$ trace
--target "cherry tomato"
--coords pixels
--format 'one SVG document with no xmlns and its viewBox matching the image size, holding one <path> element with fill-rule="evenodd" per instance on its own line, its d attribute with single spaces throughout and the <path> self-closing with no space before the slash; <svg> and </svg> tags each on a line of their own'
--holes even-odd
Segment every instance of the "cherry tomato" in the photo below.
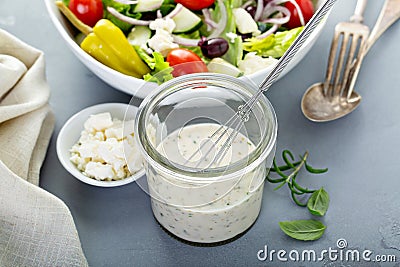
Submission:
<svg viewBox="0 0 400 267">
<path fill-rule="evenodd" d="M 302 25 L 300 21 L 299 14 L 297 8 L 290 2 L 286 2 L 284 7 L 288 8 L 291 14 L 290 19 L 286 26 L 290 29 L 302 26 Z M 299 6 L 302 12 L 304 18 L 304 22 L 306 23 L 310 20 L 314 13 L 314 8 L 313 4 L 311 0 L 295 0 L 295 1 Z"/>
<path fill-rule="evenodd" d="M 70 0 L 69 4 L 69 8 L 77 17 L 79 19 L 84 23 L 92 27 L 96 24 L 97 21 L 103 18 L 103 7 L 102 0 Z"/>
<path fill-rule="evenodd" d="M 216 0 L 175 0 L 176 3 L 180 3 L 181 4 L 187 8 L 191 10 L 200 10 L 204 8 L 206 8 L 212 5 L 215 1 Z"/>
<path fill-rule="evenodd" d="M 187 74 L 203 72 L 207 72 L 208 70 L 206 65 L 198 55 L 191 51 L 186 49 L 180 48 L 172 50 L 168 53 L 166 60 L 174 69 L 172 73 L 173 76 L 176 77 Z"/>
</svg>

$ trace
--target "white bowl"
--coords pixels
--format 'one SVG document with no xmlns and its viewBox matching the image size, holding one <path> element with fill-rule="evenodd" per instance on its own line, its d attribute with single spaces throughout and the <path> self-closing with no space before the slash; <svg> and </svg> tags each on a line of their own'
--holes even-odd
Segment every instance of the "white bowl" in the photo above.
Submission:
<svg viewBox="0 0 400 267">
<path fill-rule="evenodd" d="M 119 90 L 139 98 L 145 98 L 150 93 L 151 89 L 142 87 L 146 83 L 144 80 L 123 74 L 110 68 L 96 60 L 81 49 L 74 39 L 74 32 L 70 23 L 65 18 L 58 9 L 55 3 L 56 0 L 44 0 L 50 17 L 58 31 L 69 47 L 82 63 L 92 71 L 96 75 L 111 86 Z M 320 34 L 326 22 L 325 18 L 315 29 L 313 33 L 309 37 L 279 77 L 281 78 L 297 65 L 310 50 Z M 272 69 L 274 67 L 270 67 L 247 76 L 249 78 L 258 85 L 263 80 Z M 318 6 L 322 4 L 324 0 L 317 0 Z"/>
<path fill-rule="evenodd" d="M 82 173 L 70 160 L 70 150 L 74 144 L 78 141 L 83 129 L 84 122 L 88 119 L 90 115 L 106 112 L 110 112 L 111 116 L 120 120 L 131 120 L 135 118 L 137 110 L 137 107 L 132 106 L 120 103 L 107 103 L 93 106 L 86 108 L 72 116 L 65 124 L 60 131 L 57 139 L 56 148 L 58 157 L 61 163 L 68 172 L 81 181 L 88 184 L 101 187 L 112 187 L 124 185 L 132 182 L 143 176 L 146 172 L 142 169 L 131 176 L 121 180 L 113 181 L 101 181 L 90 178 L 82 174 Z M 129 106 L 129 114 L 126 113 Z"/>
</svg>

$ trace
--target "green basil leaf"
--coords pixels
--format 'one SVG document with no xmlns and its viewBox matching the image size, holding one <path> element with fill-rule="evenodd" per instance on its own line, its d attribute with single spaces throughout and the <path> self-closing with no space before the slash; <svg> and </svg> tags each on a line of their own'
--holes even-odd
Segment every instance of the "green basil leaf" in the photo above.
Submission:
<svg viewBox="0 0 400 267">
<path fill-rule="evenodd" d="M 321 187 L 321 188 L 313 193 L 309 199 L 307 203 L 307 207 L 311 214 L 318 216 L 324 216 L 329 206 L 329 201 L 330 201 L 328 193 L 325 191 L 323 187 Z"/>
<path fill-rule="evenodd" d="M 323 234 L 326 228 L 326 226 L 319 221 L 313 220 L 296 220 L 294 221 L 287 221 L 279 222 L 279 225 L 282 231 L 289 236 L 295 239 L 305 241 L 310 241 L 319 239 Z"/>
</svg>

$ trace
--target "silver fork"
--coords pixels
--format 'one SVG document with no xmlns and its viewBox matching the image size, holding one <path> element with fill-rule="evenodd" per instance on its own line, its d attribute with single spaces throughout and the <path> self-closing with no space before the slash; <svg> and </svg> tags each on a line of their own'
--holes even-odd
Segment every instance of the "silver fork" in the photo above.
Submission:
<svg viewBox="0 0 400 267">
<path fill-rule="evenodd" d="M 353 63 L 349 72 L 349 77 L 345 85 L 345 93 L 347 93 L 347 98 L 349 98 L 353 91 L 362 62 L 365 56 L 373 45 L 388 28 L 400 18 L 400 0 L 386 0 L 383 6 L 375 25 L 370 34 L 367 41 L 363 47 L 362 46 L 361 56 L 356 59 Z"/>
<path fill-rule="evenodd" d="M 336 24 L 335 31 L 330 50 L 330 54 L 328 59 L 328 63 L 324 85 L 324 95 L 332 98 L 343 95 L 346 91 L 344 86 L 347 84 L 350 72 L 355 60 L 361 55 L 363 46 L 369 34 L 369 29 L 366 25 L 362 24 L 363 20 L 363 14 L 368 0 L 358 0 L 356 6 L 354 15 L 351 17 L 349 22 L 343 22 Z M 335 73 L 334 71 L 335 63 L 336 63 Z M 336 59 L 336 56 L 338 51 L 338 56 Z"/>
</svg>

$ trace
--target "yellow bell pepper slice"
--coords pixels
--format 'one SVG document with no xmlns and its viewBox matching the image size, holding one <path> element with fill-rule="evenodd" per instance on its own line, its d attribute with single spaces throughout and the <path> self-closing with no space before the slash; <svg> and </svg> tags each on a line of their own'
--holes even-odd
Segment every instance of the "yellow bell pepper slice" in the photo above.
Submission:
<svg viewBox="0 0 400 267">
<path fill-rule="evenodd" d="M 138 73 L 130 69 L 125 68 L 118 57 L 118 56 L 113 53 L 113 50 L 96 35 L 94 33 L 90 33 L 83 41 L 81 44 L 81 48 L 97 60 L 107 66 L 111 68 L 124 74 L 138 78 L 143 78 Z"/>
<path fill-rule="evenodd" d="M 81 44 L 81 48 L 99 61 L 108 66 L 127 75 L 133 76 L 138 78 L 142 78 L 146 74 L 150 72 L 149 68 L 138 55 L 133 47 L 129 43 L 122 31 L 110 21 L 106 19 L 100 19 L 93 28 L 93 32 L 86 37 Z"/>
</svg>

